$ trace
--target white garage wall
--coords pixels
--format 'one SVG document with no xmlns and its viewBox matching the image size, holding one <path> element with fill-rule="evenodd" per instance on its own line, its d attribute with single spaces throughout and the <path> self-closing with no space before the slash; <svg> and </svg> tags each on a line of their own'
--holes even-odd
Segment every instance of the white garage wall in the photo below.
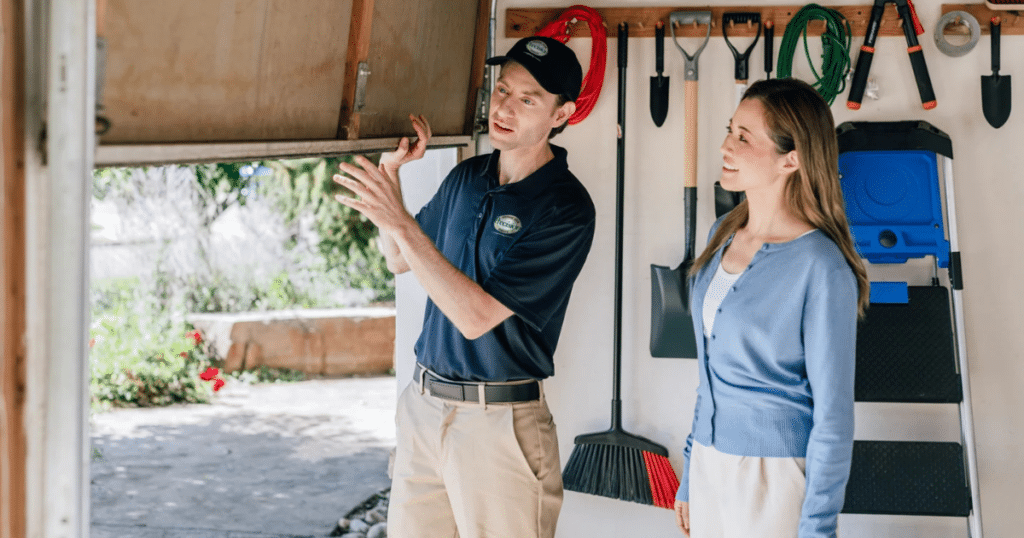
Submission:
<svg viewBox="0 0 1024 538">
<path fill-rule="evenodd" d="M 981 113 L 979 76 L 990 73 L 987 35 L 969 55 L 952 59 L 936 50 L 931 36 L 942 9 L 939 0 L 919 0 L 915 4 L 927 33 L 920 37 L 939 104 L 934 111 L 922 111 L 902 37 L 880 37 L 871 74 L 880 86 L 880 100 L 866 100 L 860 112 L 846 110 L 844 92 L 832 107 L 837 122 L 925 119 L 948 133 L 954 142 L 957 209 L 965 278 L 964 294 L 985 531 L 990 538 L 1019 536 L 1024 519 L 1018 507 L 1024 460 L 1018 457 L 1024 447 L 1024 331 L 1024 284 L 1019 278 L 1024 256 L 1018 244 L 1023 226 L 1024 185 L 1018 177 L 1024 121 L 1019 109 L 998 131 L 987 124 Z M 671 42 L 666 44 L 666 75 L 671 76 L 671 100 L 667 122 L 657 129 L 649 116 L 648 78 L 654 74 L 654 39 L 637 37 L 629 42 L 624 268 L 623 377 L 624 422 L 627 430 L 666 445 L 677 473 L 681 465 L 681 449 L 690 426 L 697 382 L 695 361 L 651 358 L 648 349 L 650 318 L 650 264 L 676 265 L 683 249 L 682 188 L 683 60 Z M 556 358 L 556 376 L 547 382 L 547 392 L 559 429 L 563 464 L 569 456 L 575 435 L 607 429 L 610 411 L 617 75 L 615 28 L 609 28 L 608 62 L 602 95 L 592 115 L 553 140 L 568 149 L 570 168 L 588 188 L 598 209 L 595 243 L 572 296 Z M 714 37 L 700 58 L 699 107 L 699 176 L 698 248 L 702 248 L 713 217 L 712 186 L 721 161 L 717 150 L 733 108 L 733 59 L 723 40 Z M 679 537 L 670 511 L 567 491 L 558 537 Z M 857 438 L 958 440 L 956 410 L 952 406 L 891 406 L 858 404 Z M 846 538 L 875 536 L 966 537 L 964 519 L 840 516 L 840 535 Z M 400 388 L 408 381 L 412 366 L 412 344 L 419 333 L 424 297 L 411 274 L 398 280 L 398 343 L 395 356 Z M 1024 76 L 1021 36 L 1003 37 L 1003 73 Z M 419 207 L 437 185 L 428 180 L 410 187 L 413 168 L 403 170 L 410 207 Z M 504 11 L 523 2 L 498 0 L 498 51 L 507 50 L 515 40 L 503 38 Z M 678 5 L 657 0 L 639 1 L 593 1 L 592 7 Z M 570 42 L 586 69 L 590 54 L 589 38 Z M 752 54 L 751 79 L 763 77 L 762 44 Z M 441 177 L 454 161 L 449 151 L 445 160 L 423 165 Z M 811 75 L 799 47 L 794 75 L 807 80 Z M 565 7 L 571 3 L 534 0 L 527 5 Z M 751 5 L 750 1 L 721 0 L 714 5 Z M 700 42 L 690 38 L 681 42 L 691 53 Z M 856 31 L 853 48 L 859 47 L 863 35 Z M 1013 99 L 1024 99 L 1018 82 Z M 776 58 L 781 34 L 776 34 Z"/>
</svg>

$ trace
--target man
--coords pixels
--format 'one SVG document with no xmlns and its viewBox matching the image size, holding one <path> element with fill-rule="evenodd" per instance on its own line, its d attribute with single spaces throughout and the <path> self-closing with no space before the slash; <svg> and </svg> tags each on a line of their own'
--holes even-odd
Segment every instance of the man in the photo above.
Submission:
<svg viewBox="0 0 1024 538">
<path fill-rule="evenodd" d="M 364 214 L 379 227 L 389 269 L 396 274 L 411 270 L 429 294 L 422 332 L 415 348 L 417 359 L 414 380 L 399 399 L 396 419 L 398 442 L 389 512 L 389 537 L 553 537 L 563 497 L 555 426 L 544 399 L 541 381 L 554 373 L 553 356 L 572 287 L 589 252 L 594 232 L 595 208 L 585 188 L 568 170 L 565 150 L 548 142 L 572 116 L 582 83 L 582 69 L 573 51 L 553 38 L 531 37 L 517 42 L 505 56 L 488 59 L 488 65 L 502 65 L 490 102 L 490 141 L 497 151 L 462 162 L 449 174 L 432 200 L 413 218 L 403 207 L 398 172 L 400 165 L 422 157 L 431 133 L 426 118 L 411 116 L 418 139 L 413 146 L 403 137 L 396 151 L 383 156 L 378 167 L 360 156 L 357 166 L 345 164 L 336 180 L 359 198 L 339 196 L 338 200 Z"/>
</svg>

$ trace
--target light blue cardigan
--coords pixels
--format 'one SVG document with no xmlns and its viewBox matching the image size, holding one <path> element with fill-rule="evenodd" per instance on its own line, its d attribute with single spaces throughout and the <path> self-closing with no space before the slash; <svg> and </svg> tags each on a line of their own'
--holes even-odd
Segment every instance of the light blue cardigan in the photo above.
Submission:
<svg viewBox="0 0 1024 538">
<path fill-rule="evenodd" d="M 838 512 L 842 509 L 851 464 L 854 428 L 854 384 L 858 289 L 856 278 L 841 251 L 825 233 L 820 229 L 786 243 L 764 244 L 719 306 L 711 336 L 704 339 L 702 315 L 693 315 L 699 361 L 699 386 L 693 425 L 684 450 L 684 467 L 677 500 L 688 501 L 690 451 L 694 440 L 728 454 L 763 457 L 806 457 L 806 491 L 799 528 L 799 538 L 835 536 Z M 691 312 L 702 312 L 704 298 L 712 277 L 721 262 L 723 247 L 691 281 Z"/>
</svg>

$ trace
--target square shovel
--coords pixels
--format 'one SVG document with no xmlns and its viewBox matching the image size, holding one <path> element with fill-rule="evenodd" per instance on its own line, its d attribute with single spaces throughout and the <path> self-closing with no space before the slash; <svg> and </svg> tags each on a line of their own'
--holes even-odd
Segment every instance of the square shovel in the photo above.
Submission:
<svg viewBox="0 0 1024 538">
<path fill-rule="evenodd" d="M 675 44 L 685 58 L 684 77 L 685 102 L 684 119 L 684 208 L 685 239 L 684 260 L 674 269 L 665 266 L 651 265 L 652 302 L 650 349 L 652 357 L 681 358 L 695 358 L 697 353 L 692 311 L 688 286 L 689 271 L 693 264 L 696 227 L 697 177 L 697 112 L 698 58 L 710 39 L 712 16 L 710 11 L 684 12 L 671 12 L 669 22 Z M 695 26 L 707 25 L 702 45 L 691 56 L 676 40 L 676 26 L 683 27 L 691 24 Z"/>
<path fill-rule="evenodd" d="M 1000 75 L 998 72 L 1000 68 L 1000 46 L 1001 20 L 998 16 L 991 19 L 991 60 L 993 75 L 981 76 L 981 88 L 983 112 L 986 119 L 993 127 L 1000 128 L 1007 120 L 1011 110 L 1011 77 L 1007 75 Z"/>
</svg>

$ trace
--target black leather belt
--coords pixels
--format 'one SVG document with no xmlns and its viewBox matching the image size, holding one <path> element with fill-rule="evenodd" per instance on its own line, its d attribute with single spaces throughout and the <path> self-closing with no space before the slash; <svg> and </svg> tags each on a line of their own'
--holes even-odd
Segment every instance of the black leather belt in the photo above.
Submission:
<svg viewBox="0 0 1024 538">
<path fill-rule="evenodd" d="M 413 377 L 418 381 L 422 379 L 424 387 L 432 396 L 453 401 L 479 402 L 479 391 L 483 389 L 485 403 L 509 403 L 533 401 L 540 398 L 540 385 L 538 381 L 530 381 L 513 384 L 495 384 L 454 381 L 441 378 L 417 362 Z"/>
</svg>

